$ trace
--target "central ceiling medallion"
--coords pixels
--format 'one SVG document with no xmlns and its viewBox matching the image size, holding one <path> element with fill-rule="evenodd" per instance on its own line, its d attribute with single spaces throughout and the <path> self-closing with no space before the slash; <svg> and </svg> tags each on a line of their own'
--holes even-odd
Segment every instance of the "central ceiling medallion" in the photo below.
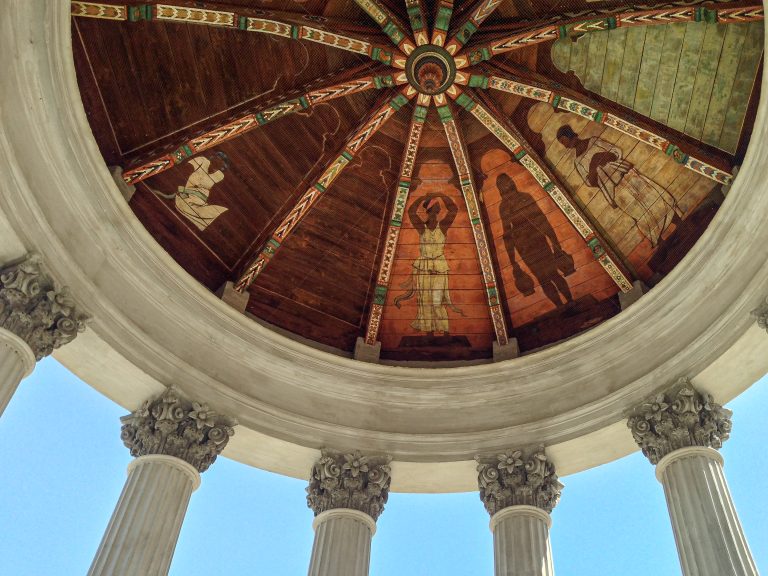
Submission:
<svg viewBox="0 0 768 576">
<path fill-rule="evenodd" d="M 422 94 L 433 95 L 440 94 L 446 91 L 454 82 L 457 70 L 453 57 L 443 48 L 435 45 L 428 44 L 419 47 L 411 53 L 406 64 L 406 74 L 410 85 Z"/>
</svg>

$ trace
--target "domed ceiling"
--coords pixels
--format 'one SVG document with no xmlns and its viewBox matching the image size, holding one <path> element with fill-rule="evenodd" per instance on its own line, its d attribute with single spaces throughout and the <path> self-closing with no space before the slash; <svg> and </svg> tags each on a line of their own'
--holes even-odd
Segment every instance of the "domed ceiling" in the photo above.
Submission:
<svg viewBox="0 0 768 576">
<path fill-rule="evenodd" d="M 381 361 L 488 361 L 495 343 L 528 352 L 575 335 L 621 312 L 621 294 L 641 285 L 650 290 L 679 263 L 714 217 L 745 154 L 757 105 L 763 46 L 762 2 L 681 2 L 632 5 L 624 2 L 581 0 L 489 0 L 458 2 L 405 0 L 230 0 L 226 3 L 176 0 L 163 3 L 72 2 L 73 49 L 83 101 L 106 164 L 121 167 L 123 182 L 135 188 L 129 206 L 151 234 L 183 268 L 214 293 L 228 282 L 249 296 L 246 314 L 322 347 L 352 354 L 358 340 L 381 345 Z"/>
</svg>

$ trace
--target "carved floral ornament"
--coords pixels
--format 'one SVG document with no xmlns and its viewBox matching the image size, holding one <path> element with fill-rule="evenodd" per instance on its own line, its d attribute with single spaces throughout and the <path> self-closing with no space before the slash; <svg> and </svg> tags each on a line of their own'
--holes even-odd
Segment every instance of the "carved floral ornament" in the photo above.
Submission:
<svg viewBox="0 0 768 576">
<path fill-rule="evenodd" d="M 563 485 L 559 482 L 554 466 L 541 448 L 526 457 L 521 449 L 507 452 L 491 457 L 477 457 L 478 482 L 480 490 L 480 497 L 491 516 L 505 508 L 517 505 L 527 505 L 539 507 L 549 513 L 553 510 L 559 500 Z"/>
<path fill-rule="evenodd" d="M 66 288 L 62 288 L 47 274 L 42 269 L 42 260 L 39 255 L 33 254 L 22 261 L 10 266 L 0 269 L 0 327 L 17 335 L 29 345 L 38 361 L 52 353 L 56 349 L 74 340 L 78 333 L 84 331 L 87 316 L 78 311 Z"/>
<path fill-rule="evenodd" d="M 322 450 L 321 457 L 312 468 L 308 489 L 307 503 L 316 515 L 328 510 L 342 508 L 354 509 L 366 513 L 375 521 L 381 514 L 387 501 L 391 478 L 390 457 L 380 456 L 365 456 L 358 452 L 343 454 Z"/>
<path fill-rule="evenodd" d="M 205 405 L 188 400 L 181 395 L 178 389 L 171 387 L 158 397 L 147 401 L 136 411 L 122 418 L 121 438 L 133 457 L 137 457 L 152 454 L 162 454 L 177 457 L 189 463 L 200 472 L 207 470 L 227 444 L 229 439 L 234 433 L 235 420 L 218 414 Z"/>
<path fill-rule="evenodd" d="M 691 384 L 689 379 L 681 378 L 670 391 L 658 394 L 645 402 L 629 417 L 628 424 L 634 438 L 652 464 L 656 464 L 666 455 L 677 449 L 694 446 L 720 448 L 724 441 L 728 439 L 731 429 L 731 418 L 732 412 L 715 403 L 711 395 L 698 392 Z"/>
</svg>

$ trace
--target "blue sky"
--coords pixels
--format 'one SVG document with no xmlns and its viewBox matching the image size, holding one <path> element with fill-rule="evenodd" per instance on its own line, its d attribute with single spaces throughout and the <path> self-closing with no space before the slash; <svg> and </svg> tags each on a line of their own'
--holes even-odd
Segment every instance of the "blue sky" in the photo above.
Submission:
<svg viewBox="0 0 768 576">
<path fill-rule="evenodd" d="M 121 490 L 130 456 L 119 440 L 119 417 L 126 411 L 87 386 L 51 359 L 45 359 L 30 378 L 23 382 L 0 421 L 0 521 L 3 535 L 0 539 L 0 573 L 17 576 L 80 575 L 86 573 Z M 305 502 L 304 481 L 282 477 L 221 458 L 202 477 L 202 487 L 193 495 L 170 571 L 173 576 L 248 575 L 306 575 L 312 542 L 311 513 Z M 650 464 L 637 453 L 610 464 L 565 478 L 563 496 L 553 515 L 552 544 L 557 576 L 666 576 L 680 573 L 663 493 Z M 488 527 L 488 517 L 476 493 L 449 495 L 391 495 L 373 542 L 371 576 L 468 576 L 493 575 L 492 540 Z M 768 462 L 765 456 L 765 408 L 768 404 L 768 377 L 763 379 L 727 406 L 734 411 L 734 432 L 722 451 L 733 496 L 758 566 L 768 570 L 768 531 L 763 520 L 768 514 Z"/>
</svg>

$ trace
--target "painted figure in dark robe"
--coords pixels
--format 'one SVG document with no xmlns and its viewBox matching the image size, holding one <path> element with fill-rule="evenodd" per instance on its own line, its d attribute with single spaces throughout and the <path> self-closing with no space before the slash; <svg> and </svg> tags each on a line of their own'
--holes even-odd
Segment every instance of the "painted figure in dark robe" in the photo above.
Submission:
<svg viewBox="0 0 768 576">
<path fill-rule="evenodd" d="M 495 181 L 501 197 L 499 209 L 504 231 L 503 239 L 513 270 L 513 274 L 516 288 L 527 297 L 535 292 L 533 279 L 520 265 L 516 252 L 539 282 L 547 298 L 557 307 L 571 303 L 573 298 L 565 277 L 575 272 L 573 258 L 562 249 L 552 226 L 532 196 L 518 189 L 513 179 L 508 174 L 500 174 Z"/>
<path fill-rule="evenodd" d="M 416 296 L 418 308 L 417 317 L 410 325 L 415 329 L 433 335 L 438 331 L 448 335 L 449 327 L 446 305 L 455 311 L 461 313 L 452 303 L 448 286 L 449 266 L 444 253 L 447 233 L 457 214 L 458 208 L 451 198 L 441 193 L 431 193 L 414 200 L 408 210 L 409 219 L 419 235 L 419 257 L 413 262 L 411 277 L 401 286 L 408 291 L 394 299 L 394 303 L 399 309 L 401 302 Z"/>
<path fill-rule="evenodd" d="M 599 188 L 608 203 L 612 208 L 620 210 L 631 218 L 640 234 L 649 240 L 652 247 L 656 247 L 661 239 L 662 234 L 671 223 L 679 225 L 681 213 L 674 197 L 658 184 L 639 172 L 632 163 L 623 158 L 623 153 L 621 149 L 607 141 L 597 137 L 582 140 L 567 123 L 558 130 L 557 139 L 566 148 L 575 149 L 576 155 L 575 166 L 580 176 L 590 186 Z"/>
</svg>

